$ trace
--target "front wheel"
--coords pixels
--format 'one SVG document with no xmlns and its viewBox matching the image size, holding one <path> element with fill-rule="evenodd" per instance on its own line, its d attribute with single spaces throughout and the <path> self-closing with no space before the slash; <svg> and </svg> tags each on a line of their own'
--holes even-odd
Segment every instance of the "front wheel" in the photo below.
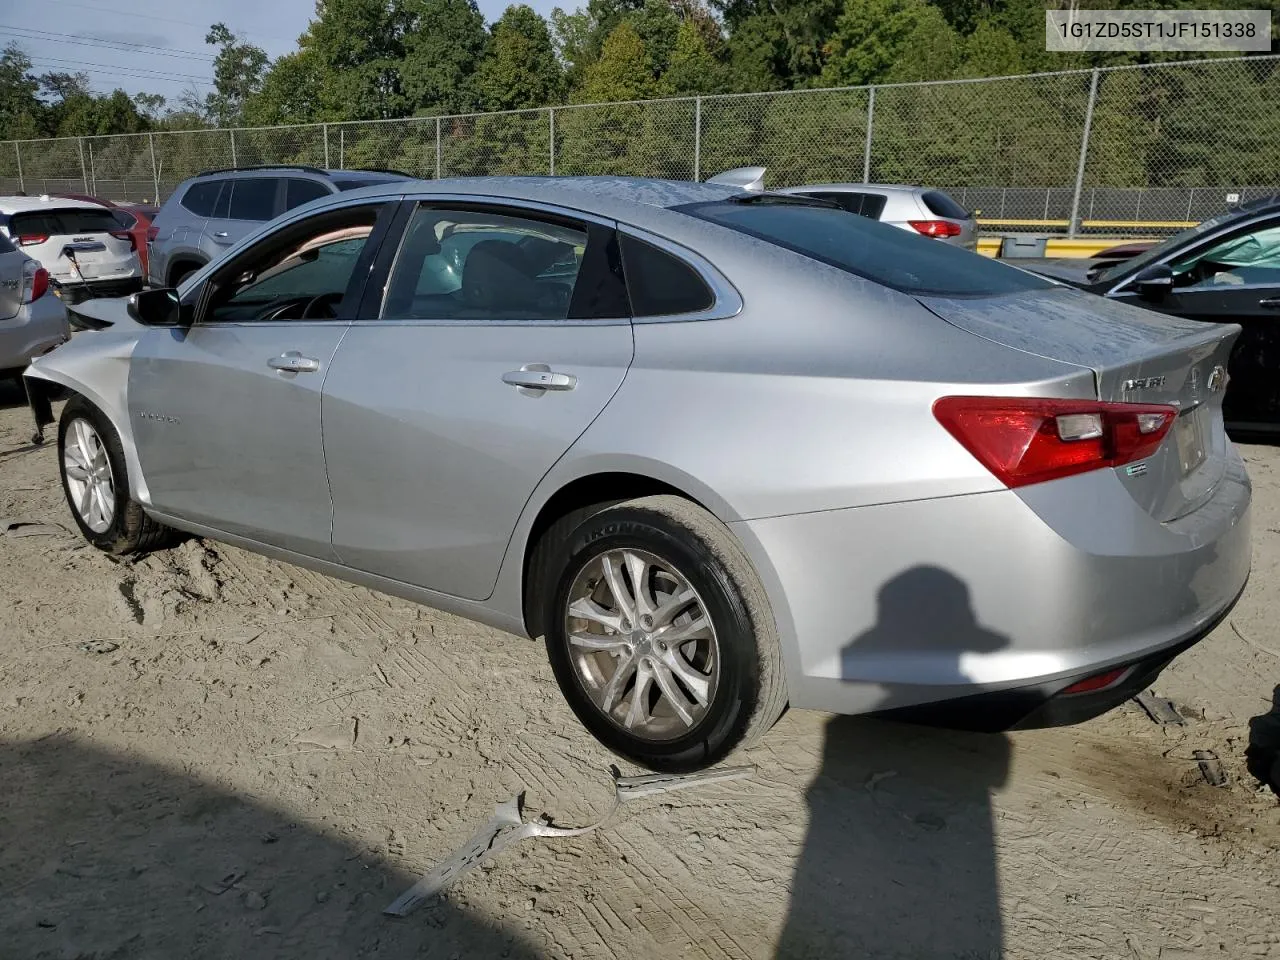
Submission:
<svg viewBox="0 0 1280 960">
<path fill-rule="evenodd" d="M 131 498 L 123 450 L 118 434 L 107 418 L 84 398 L 76 396 L 67 401 L 59 422 L 58 445 L 60 474 L 65 495 L 76 523 L 87 540 L 99 549 L 117 555 L 156 549 L 169 541 L 171 531 L 146 515 L 141 506 Z"/>
<path fill-rule="evenodd" d="M 545 628 L 547 649 L 558 683 L 576 715 L 599 740 L 621 755 L 653 769 L 679 772 L 708 766 L 763 734 L 780 715 L 787 699 L 777 633 L 765 594 L 739 542 L 721 522 L 698 506 L 675 496 L 654 496 L 619 504 L 589 516 L 557 547 L 551 563 L 554 597 Z"/>
</svg>

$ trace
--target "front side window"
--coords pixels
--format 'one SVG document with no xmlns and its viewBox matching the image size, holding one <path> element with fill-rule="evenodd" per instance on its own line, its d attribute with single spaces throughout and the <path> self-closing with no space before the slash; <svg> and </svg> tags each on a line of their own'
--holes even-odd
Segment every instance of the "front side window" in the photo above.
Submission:
<svg viewBox="0 0 1280 960">
<path fill-rule="evenodd" d="M 276 200 L 278 181 L 274 179 L 262 178 L 244 178 L 232 181 L 229 218 L 234 220 L 255 221 L 268 221 L 276 215 Z"/>
<path fill-rule="evenodd" d="M 378 216 L 378 206 L 325 213 L 268 237 L 224 268 L 213 278 L 214 290 L 203 323 L 297 320 L 324 320 L 338 318 L 341 305 Z"/>
<path fill-rule="evenodd" d="M 1184 290 L 1220 289 L 1246 285 L 1257 286 L 1280 286 L 1280 225 L 1272 221 L 1270 226 L 1263 225 L 1214 243 L 1207 249 L 1181 261 L 1175 261 L 1170 264 L 1175 276 L 1175 286 Z"/>
<path fill-rule="evenodd" d="M 588 231 L 577 226 L 487 211 L 420 207 L 411 218 L 390 274 L 381 316 L 386 319 L 463 320 L 563 320 L 569 317 L 588 242 Z"/>
</svg>

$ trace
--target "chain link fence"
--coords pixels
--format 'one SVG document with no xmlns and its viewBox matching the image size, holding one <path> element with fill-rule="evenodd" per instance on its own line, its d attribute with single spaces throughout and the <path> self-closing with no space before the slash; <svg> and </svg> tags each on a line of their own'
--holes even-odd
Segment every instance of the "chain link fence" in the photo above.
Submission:
<svg viewBox="0 0 1280 960">
<path fill-rule="evenodd" d="M 88 193 L 118 201 L 163 201 L 181 181 L 206 169 L 273 164 L 398 170 L 425 178 L 497 174 L 628 175 L 701 180 L 733 166 L 766 165 L 769 186 L 858 181 L 925 184 L 946 190 L 979 215 L 987 233 L 1160 235 L 1223 211 L 1232 192 L 1245 201 L 1280 190 L 1280 57 L 1260 56 L 996 78 L 567 106 L 498 113 L 258 128 L 178 131 L 114 136 L 0 142 L 0 193 Z"/>
</svg>

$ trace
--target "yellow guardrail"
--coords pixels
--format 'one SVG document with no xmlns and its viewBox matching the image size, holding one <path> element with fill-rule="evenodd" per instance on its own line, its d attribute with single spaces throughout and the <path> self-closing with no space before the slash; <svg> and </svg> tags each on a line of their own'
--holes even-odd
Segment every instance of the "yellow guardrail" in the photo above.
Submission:
<svg viewBox="0 0 1280 960">
<path fill-rule="evenodd" d="M 1149 237 L 1101 238 L 1080 238 L 1052 237 L 1047 240 L 1045 256 L 1057 258 L 1088 258 L 1107 248 L 1121 244 L 1144 242 L 1157 242 L 1158 238 Z M 999 257 L 1003 238 L 998 235 L 993 236 L 980 236 L 978 243 L 978 252 L 993 259 Z"/>
<path fill-rule="evenodd" d="M 1117 229 L 1178 230 L 1196 226 L 1200 221 L 1141 221 L 1084 219 L 1080 222 L 1083 229 Z M 985 218 L 979 217 L 978 222 L 981 227 L 1037 227 L 1057 229 L 1069 229 L 1070 219 L 1013 219 Z"/>
</svg>

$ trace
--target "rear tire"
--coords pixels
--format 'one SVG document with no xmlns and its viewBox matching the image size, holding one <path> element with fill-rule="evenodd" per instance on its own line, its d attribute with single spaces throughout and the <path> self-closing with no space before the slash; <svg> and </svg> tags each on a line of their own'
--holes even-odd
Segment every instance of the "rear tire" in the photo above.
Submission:
<svg viewBox="0 0 1280 960">
<path fill-rule="evenodd" d="M 176 288 L 188 277 L 199 269 L 200 265 L 190 264 L 182 264 L 174 269 L 171 273 L 168 288 Z"/>
<path fill-rule="evenodd" d="M 81 396 L 73 396 L 66 404 L 59 420 L 58 441 L 59 472 L 64 492 L 73 517 L 85 538 L 97 548 L 117 556 L 163 548 L 172 541 L 175 532 L 146 515 L 141 505 L 132 499 L 123 448 L 116 430 L 103 413 Z"/>
<path fill-rule="evenodd" d="M 544 624 L 548 655 L 561 690 L 580 721 L 608 748 L 641 765 L 660 771 L 687 771 L 712 765 L 739 747 L 753 744 L 774 724 L 786 705 L 786 686 L 775 623 L 764 591 L 739 541 L 721 522 L 705 510 L 677 496 L 662 495 L 627 501 L 589 514 L 560 543 L 549 543 L 541 588 L 552 597 Z"/>
</svg>

